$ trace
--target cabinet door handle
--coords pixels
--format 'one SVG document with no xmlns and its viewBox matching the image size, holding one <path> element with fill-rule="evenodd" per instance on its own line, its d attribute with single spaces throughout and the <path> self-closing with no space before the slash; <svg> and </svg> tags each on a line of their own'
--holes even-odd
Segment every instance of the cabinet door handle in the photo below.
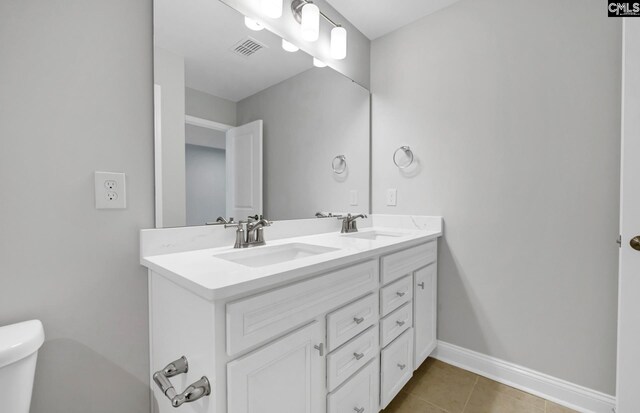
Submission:
<svg viewBox="0 0 640 413">
<path fill-rule="evenodd" d="M 354 407 L 354 411 L 357 413 L 364 413 L 365 409 L 364 407 L 358 408 L 359 407 Z"/>
<path fill-rule="evenodd" d="M 423 282 L 416 284 L 423 289 L 425 288 L 425 283 Z"/>
<path fill-rule="evenodd" d="M 324 343 L 320 343 L 319 345 L 314 345 L 314 348 L 319 351 L 319 355 L 322 356 L 324 356 Z"/>
<path fill-rule="evenodd" d="M 356 324 L 359 324 L 363 322 L 364 321 L 364 317 L 354 317 L 353 319 Z"/>
<path fill-rule="evenodd" d="M 399 297 L 403 297 L 406 293 L 407 292 L 398 292 L 396 293 Z"/>
<path fill-rule="evenodd" d="M 354 352 L 353 354 L 357 361 L 358 360 L 359 360 L 363 358 L 365 354 L 361 353 Z"/>
<path fill-rule="evenodd" d="M 397 366 L 401 369 L 399 370 L 404 370 L 406 368 L 406 364 L 402 364 L 398 363 Z"/>
<path fill-rule="evenodd" d="M 404 321 L 396 321 L 396 324 L 401 327 L 407 322 Z"/>
</svg>

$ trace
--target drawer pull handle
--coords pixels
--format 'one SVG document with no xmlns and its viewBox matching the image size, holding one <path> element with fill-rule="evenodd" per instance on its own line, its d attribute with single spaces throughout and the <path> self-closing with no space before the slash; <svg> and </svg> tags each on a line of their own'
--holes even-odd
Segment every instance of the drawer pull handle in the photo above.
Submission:
<svg viewBox="0 0 640 413">
<path fill-rule="evenodd" d="M 406 368 L 406 364 L 402 364 L 398 363 L 397 366 L 401 369 L 399 370 L 404 370 Z"/>
<path fill-rule="evenodd" d="M 364 353 L 360 353 L 354 352 L 353 354 L 356 360 L 359 360 L 363 358 L 364 357 Z"/>
<path fill-rule="evenodd" d="M 396 321 L 396 324 L 401 327 L 407 322 L 404 321 Z"/>
<path fill-rule="evenodd" d="M 423 282 L 416 284 L 424 290 L 425 286 L 425 283 Z"/>
<path fill-rule="evenodd" d="M 359 408 L 355 407 L 354 406 L 354 411 L 357 413 L 364 413 L 365 409 L 364 407 Z"/>
<path fill-rule="evenodd" d="M 353 319 L 356 324 L 359 324 L 363 322 L 364 321 L 364 317 L 354 317 Z"/>
<path fill-rule="evenodd" d="M 322 356 L 324 356 L 324 343 L 320 343 L 319 345 L 314 345 L 314 348 L 319 351 L 319 355 Z"/>
<path fill-rule="evenodd" d="M 407 293 L 405 292 L 397 292 L 397 294 L 396 292 L 397 296 L 402 297 Z"/>
</svg>

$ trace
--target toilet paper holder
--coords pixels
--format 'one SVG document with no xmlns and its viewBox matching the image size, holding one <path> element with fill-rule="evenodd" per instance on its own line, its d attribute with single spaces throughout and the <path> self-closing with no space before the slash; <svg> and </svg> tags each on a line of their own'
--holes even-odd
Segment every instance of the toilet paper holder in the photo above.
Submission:
<svg viewBox="0 0 640 413">
<path fill-rule="evenodd" d="M 168 364 L 164 369 L 157 371 L 153 374 L 153 380 L 171 402 L 172 406 L 177 408 L 183 404 L 193 402 L 211 394 L 211 387 L 208 379 L 205 375 L 199 380 L 188 386 L 182 393 L 178 393 L 170 382 L 169 378 L 188 372 L 189 368 L 188 362 L 185 356 L 182 357 Z"/>
</svg>

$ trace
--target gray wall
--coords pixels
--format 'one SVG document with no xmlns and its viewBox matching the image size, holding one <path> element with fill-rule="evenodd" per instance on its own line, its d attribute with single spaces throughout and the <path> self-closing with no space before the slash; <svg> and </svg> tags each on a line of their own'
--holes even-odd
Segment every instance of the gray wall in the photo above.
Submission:
<svg viewBox="0 0 640 413">
<path fill-rule="evenodd" d="M 317 211 L 368 211 L 369 189 L 369 92 L 332 69 L 312 69 L 238 102 L 238 123 L 243 124 L 259 119 L 264 120 L 264 213 L 270 219 L 292 219 L 313 217 Z M 348 173 L 336 176 L 331 169 L 332 159 L 338 154 L 345 154 L 348 164 Z M 358 190 L 359 206 L 349 206 L 349 190 Z"/>
<path fill-rule="evenodd" d="M 187 225 L 203 225 L 207 222 L 214 222 L 218 216 L 226 217 L 226 187 L 225 150 L 203 146 L 186 144 L 186 191 Z"/>
<path fill-rule="evenodd" d="M 611 394 L 615 387 L 616 302 L 619 188 L 621 20 L 607 18 L 602 2 L 597 0 L 464 0 L 372 43 L 373 135 L 373 208 L 376 213 L 444 215 L 446 237 L 440 245 L 439 339 Z M 403 143 L 414 148 L 420 167 L 403 175 L 391 162 L 391 153 Z M 398 207 L 386 207 L 386 188 L 398 188 Z"/>
<path fill-rule="evenodd" d="M 187 87 L 185 91 L 186 99 L 186 114 L 200 118 L 222 123 L 236 127 L 236 103 L 198 90 L 192 89 Z"/>
<path fill-rule="evenodd" d="M 161 95 L 162 185 L 162 227 L 184 226 L 186 222 L 185 181 L 185 82 L 184 67 L 184 58 L 161 48 L 156 47 L 154 57 L 154 83 L 161 86 Z"/>
<path fill-rule="evenodd" d="M 47 337 L 39 355 L 31 413 L 104 413 L 149 411 L 148 370 L 148 313 L 146 272 L 138 263 L 138 230 L 153 227 L 152 1 L 44 0 L 4 0 L 0 4 L 0 175 L 4 180 L 0 212 L 0 325 L 39 317 L 43 322 Z M 94 210 L 94 170 L 119 171 L 127 173 L 128 206 L 126 210 Z"/>
</svg>

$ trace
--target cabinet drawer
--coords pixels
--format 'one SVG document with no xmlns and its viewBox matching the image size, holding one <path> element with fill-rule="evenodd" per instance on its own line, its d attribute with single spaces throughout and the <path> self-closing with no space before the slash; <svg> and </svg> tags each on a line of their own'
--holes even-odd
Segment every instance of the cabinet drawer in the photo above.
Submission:
<svg viewBox="0 0 640 413">
<path fill-rule="evenodd" d="M 425 266 L 432 262 L 436 261 L 437 257 L 437 243 L 435 240 L 394 253 L 385 256 L 381 258 L 381 281 L 383 285 L 391 282 L 403 276 L 411 273 L 417 269 Z"/>
<path fill-rule="evenodd" d="M 229 303 L 226 307 L 227 353 L 232 355 L 273 338 L 321 314 L 374 290 L 378 285 L 378 260 L 371 260 L 366 262 L 281 288 Z"/>
<path fill-rule="evenodd" d="M 412 276 L 408 276 L 384 287 L 380 291 L 380 303 L 381 315 L 385 316 L 397 308 L 408 302 L 412 299 L 413 291 L 413 280 Z"/>
<path fill-rule="evenodd" d="M 379 402 L 379 362 L 377 357 L 365 367 L 341 387 L 334 392 L 328 395 L 327 403 L 328 409 L 328 413 L 352 413 L 356 412 L 367 413 L 377 413 Z"/>
<path fill-rule="evenodd" d="M 379 351 L 379 330 L 376 324 L 362 334 L 327 356 L 327 383 L 328 391 L 332 391 L 353 374 L 371 360 L 376 357 Z"/>
<path fill-rule="evenodd" d="M 381 352 L 381 408 L 385 408 L 410 379 L 412 375 L 413 347 L 413 329 L 410 329 L 405 332 Z"/>
<path fill-rule="evenodd" d="M 378 294 L 376 293 L 367 296 L 332 313 L 327 316 L 327 344 L 329 352 L 334 350 L 378 321 Z"/>
<path fill-rule="evenodd" d="M 413 306 L 411 301 L 391 313 L 380 322 L 380 328 L 381 346 L 384 347 L 390 343 L 403 332 L 412 326 L 413 322 Z"/>
</svg>

